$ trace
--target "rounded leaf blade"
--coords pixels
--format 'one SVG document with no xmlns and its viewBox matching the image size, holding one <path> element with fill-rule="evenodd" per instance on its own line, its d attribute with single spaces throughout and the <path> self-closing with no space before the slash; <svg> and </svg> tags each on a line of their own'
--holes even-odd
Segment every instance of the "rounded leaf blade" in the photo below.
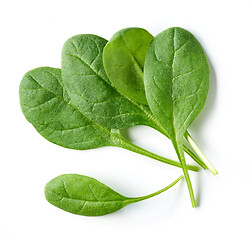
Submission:
<svg viewBox="0 0 252 240">
<path fill-rule="evenodd" d="M 162 32 L 156 36 L 150 46 L 146 57 L 144 77 L 146 93 L 149 105 L 153 113 L 165 128 L 169 135 L 174 138 L 177 133 L 182 137 L 186 130 L 202 109 L 205 103 L 209 87 L 209 68 L 207 59 L 200 44 L 194 36 L 189 32 L 181 28 L 171 28 Z"/>
<path fill-rule="evenodd" d="M 110 80 L 119 92 L 123 95 L 128 97 L 136 102 L 147 105 L 147 101 L 145 95 L 143 76 L 143 72 L 145 57 L 150 43 L 153 39 L 153 36 L 147 31 L 143 29 L 139 28 L 129 28 L 127 29 L 123 29 L 117 32 L 107 44 L 104 49 L 103 57 L 103 61 L 106 72 Z"/>
<path fill-rule="evenodd" d="M 81 150 L 111 145 L 110 138 L 110 129 L 102 128 L 100 126 L 86 118 L 77 108 L 73 106 L 69 97 L 63 86 L 61 79 L 61 73 L 60 69 L 45 67 L 34 69 L 25 74 L 20 84 L 19 92 L 21 108 L 26 118 L 44 138 L 58 145 L 69 148 Z"/>
<path fill-rule="evenodd" d="M 59 208 L 71 213 L 80 215 L 91 216 L 100 216 L 108 214 L 117 211 L 130 203 L 135 202 L 131 199 L 123 196 L 102 183 L 93 178 L 81 175 L 73 174 L 66 174 L 57 177 L 48 182 L 45 187 L 45 196 L 48 202 Z"/>
</svg>

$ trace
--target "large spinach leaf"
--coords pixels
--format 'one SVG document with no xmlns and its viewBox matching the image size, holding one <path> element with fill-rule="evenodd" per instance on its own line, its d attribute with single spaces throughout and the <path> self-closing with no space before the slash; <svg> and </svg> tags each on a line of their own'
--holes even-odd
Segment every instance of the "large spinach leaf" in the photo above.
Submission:
<svg viewBox="0 0 252 240">
<path fill-rule="evenodd" d="M 166 187 L 156 192 L 146 196 L 136 198 L 132 198 L 126 197 L 116 192 L 104 184 L 100 182 L 93 178 L 86 176 L 74 174 L 65 174 L 57 177 L 48 182 L 45 188 L 45 196 L 48 202 L 59 208 L 71 213 L 80 215 L 91 216 L 100 216 L 112 213 L 119 210 L 127 205 L 141 201 L 157 195 L 165 191 L 175 185 L 182 177 L 182 176 L 177 179 L 172 183 Z"/>
<path fill-rule="evenodd" d="M 133 144 L 121 136 L 118 130 L 112 130 L 101 125 L 90 119 L 76 108 L 62 84 L 60 69 L 45 67 L 32 70 L 25 74 L 20 85 L 20 101 L 22 110 L 26 118 L 36 129 L 40 134 L 48 140 L 58 145 L 68 148 L 82 150 L 96 148 L 104 146 L 115 146 L 124 148 L 132 151 L 155 159 L 175 166 L 181 167 L 181 164 L 175 161 L 161 157 L 145 150 Z M 198 171 L 197 167 L 188 165 L 188 169 Z"/>
<path fill-rule="evenodd" d="M 190 32 L 180 28 L 171 28 L 162 32 L 156 36 L 150 45 L 148 52 L 146 56 L 144 77 L 146 94 L 149 105 L 153 113 L 162 125 L 172 141 L 182 166 L 185 166 L 185 161 L 182 142 L 184 133 L 202 109 L 205 103 L 209 86 L 209 68 L 207 59 L 200 44 Z M 184 174 L 186 179 L 190 194 L 193 207 L 196 206 L 192 187 L 187 169 L 183 167 Z"/>
</svg>

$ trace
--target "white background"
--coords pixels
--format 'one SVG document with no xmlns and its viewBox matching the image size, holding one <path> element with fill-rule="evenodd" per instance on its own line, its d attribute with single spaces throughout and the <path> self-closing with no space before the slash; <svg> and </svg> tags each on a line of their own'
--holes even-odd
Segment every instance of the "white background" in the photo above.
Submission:
<svg viewBox="0 0 252 240">
<path fill-rule="evenodd" d="M 0 2 L 0 63 L 1 75 L 0 100 L 1 112 L 0 122 L 1 126 L 0 137 L 1 144 L 0 157 L 0 239 L 7 240 L 24 239 L 28 240 L 53 239 L 111 239 L 196 239 L 251 239 L 251 216 L 252 212 L 251 179 L 252 164 L 251 153 L 251 126 L 252 80 L 251 76 L 252 64 L 252 4 L 250 0 L 228 1 L 198 1 L 194 0 L 176 1 L 139 1 L 135 0 L 119 1 L 83 1 L 48 1 L 9 0 Z M 190 173 L 199 208 L 192 209 L 185 181 L 181 182 L 166 192 L 152 199 L 126 207 L 118 212 L 107 216 L 92 218 L 70 214 L 54 207 L 45 200 L 43 190 L 46 183 L 58 175 L 65 173 L 77 173 L 94 177 L 126 196 L 135 197 L 151 193 L 167 185 L 181 174 L 181 170 L 121 149 L 109 147 L 85 151 L 77 151 L 62 148 L 47 141 L 38 134 L 31 124 L 26 121 L 20 109 L 18 92 L 19 84 L 23 76 L 28 70 L 41 66 L 60 67 L 61 49 L 65 40 L 74 35 L 89 33 L 98 35 L 108 39 L 117 31 L 123 28 L 133 26 L 145 28 L 154 35 L 169 27 L 177 26 L 185 28 L 193 33 L 203 46 L 211 64 L 211 86 L 205 108 L 189 128 L 191 134 L 220 173 L 214 177 L 210 172 Z M 134 127 L 129 132 L 133 142 L 156 153 L 175 159 L 177 159 L 170 142 L 154 130 L 146 127 Z"/>
</svg>

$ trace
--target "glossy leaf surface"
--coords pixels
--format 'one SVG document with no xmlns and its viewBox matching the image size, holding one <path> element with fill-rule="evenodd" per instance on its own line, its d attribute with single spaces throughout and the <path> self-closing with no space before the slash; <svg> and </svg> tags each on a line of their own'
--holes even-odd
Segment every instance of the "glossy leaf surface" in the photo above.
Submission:
<svg viewBox="0 0 252 240">
<path fill-rule="evenodd" d="M 91 216 L 100 216 L 112 213 L 121 209 L 129 204 L 141 201 L 150 198 L 159 194 L 165 191 L 173 186 L 182 179 L 182 175 L 172 183 L 166 187 L 152 194 L 145 196 L 136 198 L 132 198 L 126 197 L 116 192 L 104 184 L 93 178 L 86 176 L 74 174 L 65 174 L 55 178 L 46 184 L 45 189 L 45 196 L 48 202 L 59 208 L 71 213 L 80 215 Z"/>
<path fill-rule="evenodd" d="M 53 179 L 46 185 L 45 190 L 45 195 L 47 200 L 52 204 L 66 211 L 76 214 L 88 216 L 99 216 L 111 213 L 116 211 L 122 208 L 130 203 L 130 198 L 125 197 L 119 194 L 110 188 L 98 181 L 90 177 L 73 174 L 69 174 L 67 175 L 62 175 Z"/>
<path fill-rule="evenodd" d="M 114 35 L 104 48 L 103 59 L 104 67 L 108 76 L 108 77 L 118 91 L 123 95 L 128 97 L 134 101 L 143 104 L 147 105 L 147 101 L 145 95 L 143 75 L 143 71 L 145 59 L 146 54 L 150 43 L 153 39 L 153 36 L 147 31 L 143 29 L 139 28 L 126 28 L 128 29 L 123 29 L 114 34 Z"/>
</svg>

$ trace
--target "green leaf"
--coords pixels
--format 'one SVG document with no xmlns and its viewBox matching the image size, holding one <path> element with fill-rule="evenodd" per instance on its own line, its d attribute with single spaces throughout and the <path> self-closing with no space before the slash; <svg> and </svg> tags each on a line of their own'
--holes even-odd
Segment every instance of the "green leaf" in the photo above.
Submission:
<svg viewBox="0 0 252 240">
<path fill-rule="evenodd" d="M 65 174 L 55 178 L 46 184 L 45 189 L 45 196 L 48 202 L 57 207 L 71 213 L 80 215 L 91 216 L 100 216 L 112 213 L 119 210 L 124 207 L 132 203 L 138 202 L 149 198 L 157 195 L 165 191 L 177 183 L 182 177 L 180 177 L 171 184 L 164 188 L 152 194 L 142 197 L 136 198 L 132 198 L 126 197 L 116 192 L 107 186 L 93 178 L 86 176 L 74 174 Z"/>
<path fill-rule="evenodd" d="M 166 131 L 172 141 L 182 166 L 185 166 L 185 162 L 182 142 L 183 136 L 186 130 L 202 109 L 205 103 L 209 87 L 209 68 L 206 56 L 200 44 L 190 32 L 180 28 L 171 28 L 162 32 L 156 36 L 150 45 L 146 58 L 144 76 L 146 95 L 151 110 Z M 188 186 L 193 206 L 195 206 L 195 202 L 190 180 L 187 169 L 183 168 L 185 176 Z"/>
<path fill-rule="evenodd" d="M 62 53 L 62 78 L 64 86 L 69 94 L 72 102 L 85 116 L 106 127 L 119 129 L 131 127 L 137 125 L 146 125 L 156 127 L 155 124 L 151 118 L 151 114 L 149 108 L 140 105 L 118 93 L 111 85 L 111 83 L 107 77 L 103 66 L 102 57 L 103 48 L 107 42 L 107 40 L 94 35 L 83 34 L 72 37 L 65 42 Z"/>
<path fill-rule="evenodd" d="M 124 148 L 132 151 L 155 159 L 175 166 L 181 167 L 180 163 L 154 154 L 138 147 L 123 138 L 118 131 L 107 128 L 89 119 L 74 106 L 68 94 L 62 84 L 60 69 L 45 67 L 34 69 L 25 74 L 20 85 L 20 102 L 22 110 L 26 118 L 36 129 L 42 136 L 51 142 L 64 147 L 74 149 L 83 150 L 96 148 L 104 146 L 115 146 Z M 188 165 L 188 168 L 197 172 L 197 167 Z"/>
<path fill-rule="evenodd" d="M 130 198 L 125 197 L 119 194 L 110 188 L 98 181 L 90 177 L 73 174 L 59 176 L 48 182 L 45 188 L 45 194 L 47 201 L 56 206 L 66 211 L 76 214 L 88 216 L 99 216 L 111 213 L 117 211 L 125 206 L 130 203 Z"/>
<path fill-rule="evenodd" d="M 186 130 L 202 109 L 205 103 L 209 87 L 209 68 L 207 60 L 203 50 L 201 46 L 194 36 L 186 30 L 179 28 L 170 28 L 157 35 L 150 46 L 146 59 L 145 68 L 145 76 L 146 93 L 149 105 L 153 113 L 159 120 L 169 133 L 170 137 L 175 138 L 175 133 L 183 136 Z"/>
<path fill-rule="evenodd" d="M 143 76 L 143 71 L 145 59 L 146 54 L 150 43 L 153 39 L 153 36 L 147 31 L 143 29 L 139 28 L 129 28 L 127 29 L 123 29 L 116 33 L 112 38 L 107 44 L 104 49 L 103 57 L 103 61 L 106 72 L 110 80 L 119 92 L 123 95 L 128 97 L 136 102 L 141 103 L 147 105 L 145 94 Z"/>
<path fill-rule="evenodd" d="M 20 102 L 22 110 L 26 118 L 36 129 L 40 134 L 48 140 L 54 143 L 64 147 L 81 150 L 111 145 L 110 134 L 110 130 L 99 126 L 94 122 L 89 120 L 72 104 L 70 99 L 61 82 L 61 73 L 60 69 L 46 67 L 42 67 L 30 71 L 26 73 L 21 82 L 20 87 Z"/>
</svg>

